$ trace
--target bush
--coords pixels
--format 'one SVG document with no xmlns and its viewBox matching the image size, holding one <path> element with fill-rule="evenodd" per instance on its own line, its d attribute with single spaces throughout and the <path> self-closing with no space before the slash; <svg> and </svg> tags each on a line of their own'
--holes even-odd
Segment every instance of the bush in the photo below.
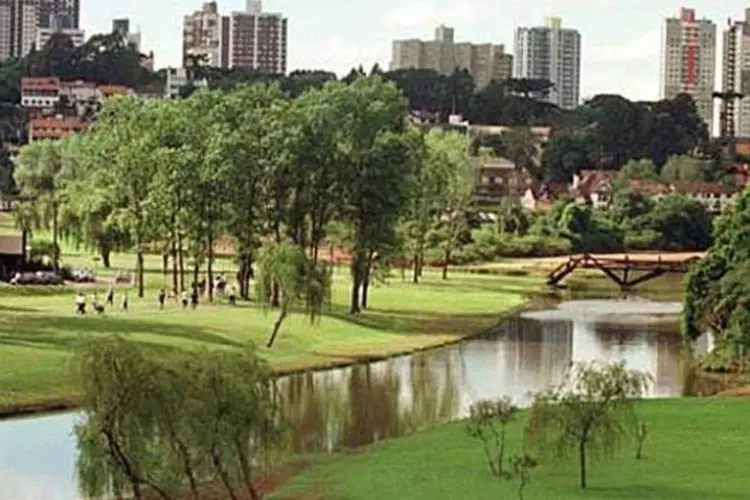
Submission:
<svg viewBox="0 0 750 500">
<path fill-rule="evenodd" d="M 626 249 L 631 250 L 656 250 L 660 249 L 661 235 L 655 231 L 648 229 L 640 231 L 629 231 L 625 234 L 624 243 Z"/>
<path fill-rule="evenodd" d="M 40 239 L 36 239 L 31 241 L 28 260 L 44 262 L 53 260 L 55 255 L 60 255 L 60 251 L 59 246 L 57 246 L 50 240 Z"/>
</svg>

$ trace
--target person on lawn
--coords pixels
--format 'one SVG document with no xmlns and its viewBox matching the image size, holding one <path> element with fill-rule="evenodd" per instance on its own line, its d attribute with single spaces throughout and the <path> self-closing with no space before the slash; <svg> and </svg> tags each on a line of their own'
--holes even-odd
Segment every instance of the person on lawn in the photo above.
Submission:
<svg viewBox="0 0 750 500">
<path fill-rule="evenodd" d="M 163 310 L 165 305 L 166 297 L 166 293 L 164 289 L 165 288 L 161 288 L 158 294 L 158 300 L 160 308 L 161 309 Z"/>
<path fill-rule="evenodd" d="M 114 306 L 114 287 L 110 286 L 107 293 L 106 298 L 106 304 L 109 306 Z"/>
<path fill-rule="evenodd" d="M 181 300 L 183 308 L 184 309 L 186 309 L 188 305 L 189 301 L 189 299 L 188 294 L 186 290 L 183 290 L 181 294 Z"/>
<path fill-rule="evenodd" d="M 76 311 L 76 315 L 85 315 L 86 303 L 86 299 L 83 293 L 78 292 L 75 299 Z"/>
</svg>

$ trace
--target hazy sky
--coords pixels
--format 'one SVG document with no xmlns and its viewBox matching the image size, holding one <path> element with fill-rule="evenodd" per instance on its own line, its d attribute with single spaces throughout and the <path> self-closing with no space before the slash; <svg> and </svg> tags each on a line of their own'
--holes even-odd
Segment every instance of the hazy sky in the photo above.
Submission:
<svg viewBox="0 0 750 500">
<path fill-rule="evenodd" d="M 265 0 L 263 10 L 283 13 L 289 18 L 288 69 L 330 69 L 340 74 L 361 63 L 367 68 L 377 61 L 387 70 L 392 40 L 399 38 L 432 38 L 435 25 L 442 23 L 455 27 L 457 41 L 504 43 L 511 52 L 515 26 L 541 25 L 545 16 L 560 16 L 564 26 L 577 28 L 582 34 L 582 98 L 603 92 L 618 93 L 632 99 L 655 99 L 659 95 L 660 34 L 664 17 L 675 15 L 682 4 L 665 0 L 535 0 L 513 1 L 489 0 L 385 0 L 367 2 L 360 0 Z M 82 0 L 82 26 L 88 34 L 109 31 L 113 17 L 130 17 L 131 25 L 140 26 L 145 50 L 154 50 L 158 67 L 180 64 L 182 16 L 201 7 L 202 0 L 132 0 L 125 2 Z M 725 27 L 728 17 L 739 19 L 744 16 L 744 8 L 750 7 L 750 0 L 694 0 L 688 7 L 695 8 L 699 17 L 708 17 L 715 21 L 720 31 Z M 224 0 L 218 2 L 221 11 L 244 10 L 245 0 Z"/>
</svg>

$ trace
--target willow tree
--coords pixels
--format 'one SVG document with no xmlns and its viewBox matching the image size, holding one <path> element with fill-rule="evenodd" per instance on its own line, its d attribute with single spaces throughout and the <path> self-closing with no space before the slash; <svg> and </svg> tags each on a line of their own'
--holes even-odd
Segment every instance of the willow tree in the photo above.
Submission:
<svg viewBox="0 0 750 500">
<path fill-rule="evenodd" d="M 23 193 L 34 198 L 35 207 L 42 215 L 41 219 L 51 228 L 54 252 L 53 259 L 53 266 L 57 270 L 59 266 L 59 240 L 60 232 L 59 228 L 61 197 L 63 192 L 62 188 L 63 166 L 61 148 L 61 143 L 52 141 L 36 141 L 25 146 L 20 150 L 18 165 L 14 173 L 15 180 Z"/>
<path fill-rule="evenodd" d="M 313 322 L 318 318 L 326 304 L 330 303 L 331 283 L 330 271 L 325 264 L 313 262 L 307 255 L 304 249 L 292 243 L 285 241 L 281 243 L 273 243 L 262 250 L 258 263 L 258 276 L 256 282 L 256 294 L 263 307 L 268 307 L 275 286 L 279 291 L 279 315 L 274 323 L 267 345 L 271 348 L 283 322 L 297 304 L 303 304 L 305 312 Z"/>
<path fill-rule="evenodd" d="M 623 362 L 601 366 L 591 362 L 573 365 L 562 385 L 536 394 L 532 405 L 526 433 L 527 441 L 541 453 L 551 454 L 557 459 L 565 458 L 574 453 L 578 455 L 581 488 L 587 488 L 587 456 L 611 455 L 617 450 L 619 442 L 629 434 L 634 417 L 634 401 L 645 393 L 651 377 L 643 373 L 626 369 Z"/>
<path fill-rule="evenodd" d="M 83 419 L 76 427 L 78 446 L 77 473 L 82 492 L 87 498 L 116 497 L 182 499 L 183 488 L 188 487 L 194 500 L 201 498 L 201 481 L 215 477 L 231 499 L 249 498 L 256 499 L 261 497 L 255 487 L 256 471 L 268 463 L 269 454 L 279 446 L 282 435 L 282 423 L 272 388 L 271 373 L 267 365 L 252 348 L 233 352 L 203 350 L 158 360 L 133 342 L 115 338 L 84 340 L 74 356 L 78 386 L 83 396 Z"/>
</svg>

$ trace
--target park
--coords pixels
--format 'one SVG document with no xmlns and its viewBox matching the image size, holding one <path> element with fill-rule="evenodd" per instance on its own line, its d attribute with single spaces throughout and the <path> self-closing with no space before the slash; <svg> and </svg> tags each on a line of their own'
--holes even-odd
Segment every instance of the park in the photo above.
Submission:
<svg viewBox="0 0 750 500">
<path fill-rule="evenodd" d="M 569 197 L 538 213 L 509 198 L 501 200 L 495 221 L 481 219 L 476 203 L 478 169 L 466 153 L 467 137 L 457 130 L 426 130 L 405 122 L 409 103 L 395 85 L 373 75 L 348 83 L 332 82 L 290 99 L 275 83 L 240 86 L 230 92 L 200 91 L 185 99 L 166 102 L 123 97 L 107 100 L 89 131 L 56 142 L 38 141 L 22 148 L 13 179 L 22 195 L 0 224 L 3 233 L 22 232 L 24 260 L 17 271 L 58 275 L 63 283 L 0 285 L 0 396 L 0 435 L 8 440 L 18 425 L 36 454 L 44 454 L 45 440 L 59 451 L 51 481 L 58 490 L 97 499 L 112 494 L 137 498 L 368 498 L 372 497 L 455 498 L 472 491 L 475 498 L 742 498 L 745 494 L 742 453 L 749 441 L 743 427 L 750 401 L 687 388 L 687 380 L 708 374 L 746 386 L 748 224 L 750 197 L 745 190 L 723 215 L 711 214 L 699 200 L 674 192 L 654 200 L 628 187 L 642 176 L 659 175 L 654 164 L 633 158 L 619 171 L 611 206 L 602 209 Z M 221 275 L 238 291 L 236 303 L 213 285 Z M 696 162 L 677 155 L 663 159 L 676 170 Z M 33 474 L 36 462 L 26 463 L 7 483 Z M 180 297 L 196 289 L 194 307 L 183 307 Z M 697 347 L 710 333 L 714 350 Z M 95 305 L 76 315 L 78 300 Z M 605 281 L 614 268 L 626 277 Z"/>
</svg>

